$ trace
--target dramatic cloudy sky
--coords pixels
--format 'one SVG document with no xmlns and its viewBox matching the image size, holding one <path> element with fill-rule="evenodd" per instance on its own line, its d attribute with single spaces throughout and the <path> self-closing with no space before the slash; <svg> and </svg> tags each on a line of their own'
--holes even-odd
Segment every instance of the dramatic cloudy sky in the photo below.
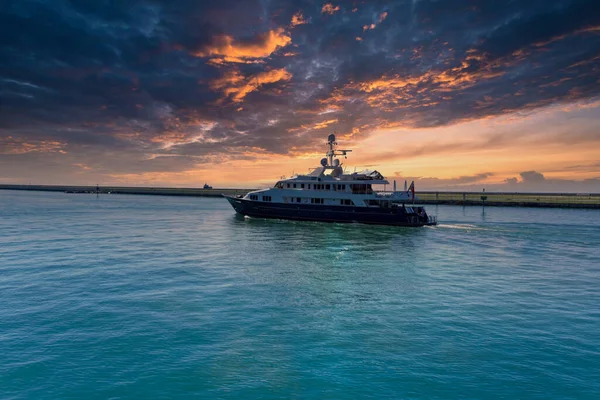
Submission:
<svg viewBox="0 0 600 400">
<path fill-rule="evenodd" d="M 285 0 L 7 0 L 0 9 L 0 183 L 109 184 L 168 186 L 196 186 L 208 182 L 215 186 L 246 187 L 265 185 L 293 172 L 303 172 L 319 162 L 327 134 L 336 133 L 343 147 L 355 149 L 345 164 L 350 168 L 376 168 L 392 179 L 416 179 L 419 188 L 488 188 L 523 190 L 600 191 L 600 0 L 502 0 L 299 1 Z"/>
</svg>

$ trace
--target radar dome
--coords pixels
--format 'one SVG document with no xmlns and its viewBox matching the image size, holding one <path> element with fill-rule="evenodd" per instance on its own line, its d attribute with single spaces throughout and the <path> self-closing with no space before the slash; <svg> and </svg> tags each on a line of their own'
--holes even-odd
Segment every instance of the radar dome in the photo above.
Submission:
<svg viewBox="0 0 600 400">
<path fill-rule="evenodd" d="M 328 142 L 335 142 L 336 138 L 334 134 L 330 134 L 328 137 Z"/>
<path fill-rule="evenodd" d="M 322 158 L 321 160 L 321 164 L 323 167 L 327 166 L 328 161 L 327 158 Z"/>
<path fill-rule="evenodd" d="M 340 163 L 339 159 L 334 159 L 333 162 L 333 166 L 337 167 L 341 164 Z"/>
</svg>

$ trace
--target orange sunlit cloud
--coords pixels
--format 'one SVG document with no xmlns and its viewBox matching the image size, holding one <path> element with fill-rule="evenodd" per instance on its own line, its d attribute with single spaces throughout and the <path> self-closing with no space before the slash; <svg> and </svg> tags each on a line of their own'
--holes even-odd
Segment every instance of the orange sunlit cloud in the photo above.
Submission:
<svg viewBox="0 0 600 400">
<path fill-rule="evenodd" d="M 85 164 L 81 163 L 80 163 L 71 164 L 76 167 L 77 167 L 82 171 L 89 171 L 93 169 Z"/>
<path fill-rule="evenodd" d="M 184 130 L 167 131 L 155 136 L 149 140 L 153 143 L 160 144 L 162 149 L 169 149 L 175 146 L 193 143 L 210 143 L 211 139 L 206 137 L 206 134 L 212 130 L 217 126 L 217 123 L 213 121 L 203 120 L 195 120 L 195 121 L 187 123 Z"/>
<path fill-rule="evenodd" d="M 386 18 L 388 13 L 386 12 L 384 12 L 379 15 L 378 22 L 369 24 L 363 26 L 363 31 L 366 31 L 375 29 L 377 25 L 384 21 Z"/>
<path fill-rule="evenodd" d="M 448 92 L 459 87 L 464 89 L 481 81 L 501 77 L 505 72 L 500 69 L 500 62 L 484 64 L 478 69 L 472 70 L 471 63 L 475 61 L 483 61 L 483 56 L 469 53 L 459 66 L 441 71 L 427 71 L 419 75 L 411 76 L 402 76 L 398 74 L 360 82 L 351 82 L 333 92 L 330 98 L 326 100 L 326 104 L 336 104 L 347 101 L 363 100 L 372 107 L 389 110 L 413 107 L 426 107 L 438 104 L 427 96 L 427 92 Z M 367 94 L 365 97 L 361 93 Z"/>
<path fill-rule="evenodd" d="M 294 27 L 299 25 L 306 24 L 309 22 L 305 20 L 301 11 L 298 11 L 297 13 L 292 16 L 291 24 L 291 27 Z"/>
<path fill-rule="evenodd" d="M 322 13 L 326 13 L 331 15 L 340 10 L 340 7 L 338 6 L 333 6 L 333 4 L 329 3 L 327 3 L 322 6 L 322 10 L 321 11 Z"/>
<path fill-rule="evenodd" d="M 216 64 L 227 62 L 236 63 L 241 63 L 254 62 L 258 59 L 266 58 L 279 49 L 287 46 L 292 43 L 291 37 L 282 27 L 257 36 L 255 42 L 243 42 L 237 41 L 232 37 L 227 35 L 223 35 L 215 37 L 212 44 L 200 51 L 195 52 L 194 55 L 198 57 L 212 57 L 211 61 Z"/>
<path fill-rule="evenodd" d="M 221 91 L 223 94 L 221 101 L 228 99 L 235 103 L 240 102 L 250 93 L 259 89 L 262 85 L 274 83 L 282 81 L 288 81 L 292 78 L 292 74 L 288 72 L 285 68 L 266 71 L 250 76 L 245 76 L 236 70 L 228 71 L 220 78 L 216 79 L 209 84 L 212 91 Z"/>
<path fill-rule="evenodd" d="M 67 144 L 56 140 L 42 140 L 24 139 L 11 136 L 3 137 L 0 136 L 0 154 L 4 154 L 6 155 L 11 154 L 18 155 L 16 154 L 37 153 L 67 153 L 64 149 Z"/>
<path fill-rule="evenodd" d="M 338 119 L 333 119 L 324 121 L 318 123 L 313 126 L 313 129 L 323 129 L 329 126 L 338 122 Z"/>
</svg>

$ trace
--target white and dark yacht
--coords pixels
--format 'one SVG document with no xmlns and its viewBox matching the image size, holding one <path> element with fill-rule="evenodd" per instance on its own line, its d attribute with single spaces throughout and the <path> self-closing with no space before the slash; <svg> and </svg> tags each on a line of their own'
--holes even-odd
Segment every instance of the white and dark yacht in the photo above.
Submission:
<svg viewBox="0 0 600 400">
<path fill-rule="evenodd" d="M 407 190 L 405 182 L 404 191 L 397 191 L 395 182 L 392 191 L 376 191 L 373 186 L 386 188 L 390 183 L 377 171 L 368 171 L 346 173 L 338 156 L 345 156 L 352 150 L 338 150 L 335 135 L 328 136 L 328 151 L 325 158 L 321 159 L 321 166 L 304 175 L 298 175 L 278 181 L 272 188 L 249 192 L 244 196 L 233 197 L 225 196 L 237 213 L 253 217 L 332 222 L 350 222 L 413 227 L 437 224 L 436 218 L 427 214 L 423 206 L 415 206 L 414 181 Z"/>
</svg>

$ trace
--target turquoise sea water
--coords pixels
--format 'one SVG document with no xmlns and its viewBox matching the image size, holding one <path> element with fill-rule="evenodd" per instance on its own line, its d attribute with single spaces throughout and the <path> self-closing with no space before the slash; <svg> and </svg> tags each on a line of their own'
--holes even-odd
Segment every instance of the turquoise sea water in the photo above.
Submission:
<svg viewBox="0 0 600 400">
<path fill-rule="evenodd" d="M 236 215 L 224 199 L 72 194 L 0 191 L 0 398 L 228 398 L 249 399 L 256 398 L 555 399 L 600 399 L 600 211 L 578 210 L 428 206 L 429 213 L 439 215 L 439 227 L 403 228 L 248 219 Z"/>
</svg>

